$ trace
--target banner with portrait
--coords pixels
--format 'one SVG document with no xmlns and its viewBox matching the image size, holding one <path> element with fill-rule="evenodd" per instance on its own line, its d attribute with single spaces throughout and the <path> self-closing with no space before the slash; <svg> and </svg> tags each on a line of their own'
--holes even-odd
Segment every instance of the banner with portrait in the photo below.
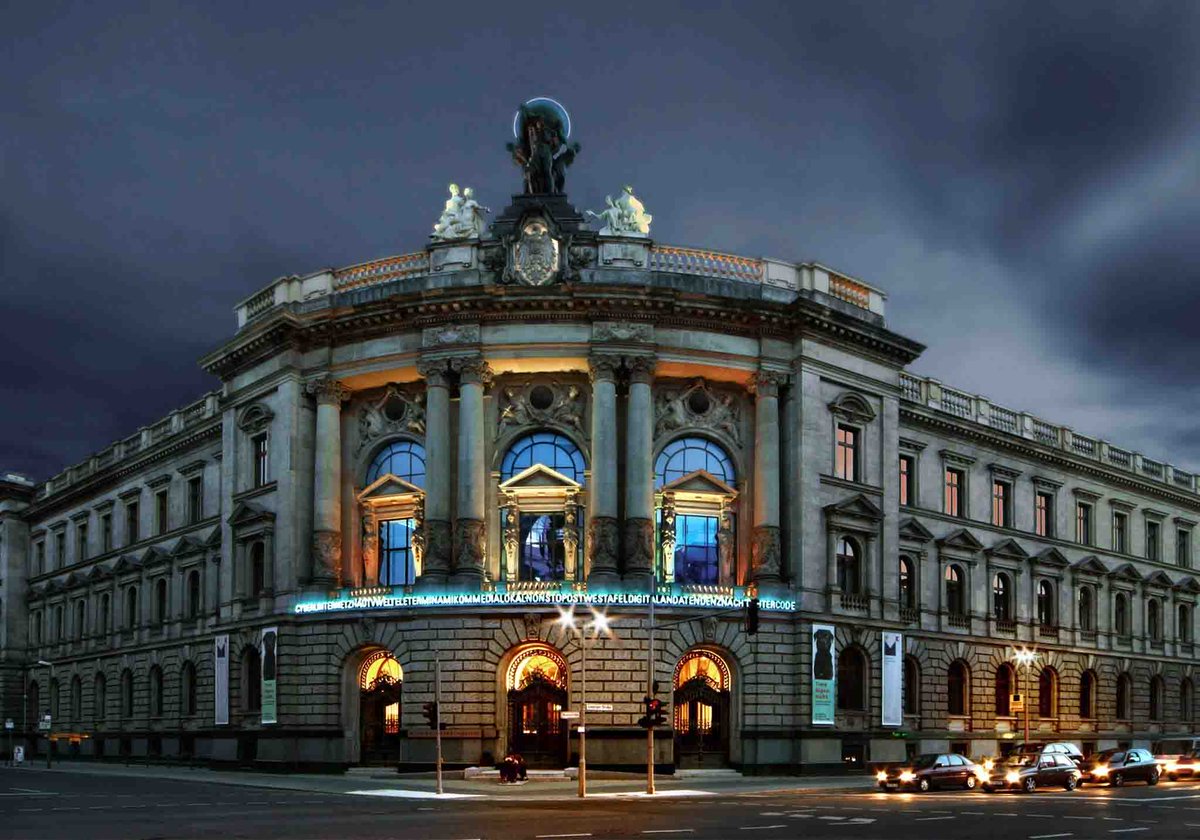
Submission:
<svg viewBox="0 0 1200 840">
<path fill-rule="evenodd" d="M 831 725 L 835 724 L 836 672 L 835 628 L 831 625 L 815 624 L 812 627 L 812 666 L 811 670 L 812 694 L 812 725 Z"/>
<path fill-rule="evenodd" d="M 219 635 L 214 638 L 214 688 L 215 692 L 214 719 L 215 725 L 228 725 L 229 721 L 229 635 Z"/>
<path fill-rule="evenodd" d="M 263 628 L 260 641 L 261 683 L 262 688 L 261 695 L 261 723 L 266 724 L 273 724 L 277 722 L 277 685 L 276 676 L 277 642 L 277 627 Z"/>
<path fill-rule="evenodd" d="M 881 667 L 882 703 L 882 726 L 903 726 L 903 637 L 899 632 L 883 631 L 881 635 L 882 647 Z M 919 690 L 914 685 L 908 690 Z"/>
</svg>

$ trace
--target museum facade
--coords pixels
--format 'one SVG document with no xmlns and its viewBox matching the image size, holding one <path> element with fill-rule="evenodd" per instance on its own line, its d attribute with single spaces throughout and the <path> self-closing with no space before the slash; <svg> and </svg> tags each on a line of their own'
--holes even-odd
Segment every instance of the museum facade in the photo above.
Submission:
<svg viewBox="0 0 1200 840">
<path fill-rule="evenodd" d="M 42 483 L 0 475 L 0 714 L 30 748 L 94 757 L 161 756 L 278 766 L 431 765 L 435 734 L 423 714 L 440 661 L 443 746 L 448 765 L 489 764 L 513 749 L 540 766 L 569 766 L 579 749 L 570 714 L 587 702 L 588 763 L 629 769 L 645 762 L 644 697 L 651 691 L 668 705 L 668 725 L 655 733 L 659 766 L 730 766 L 747 772 L 812 771 L 903 757 L 907 749 L 993 754 L 1022 739 L 1027 712 L 1032 739 L 1071 740 L 1093 749 L 1196 732 L 1193 560 L 1200 491 L 1194 474 L 906 372 L 923 346 L 888 329 L 880 290 L 816 263 L 796 264 L 658 244 L 630 190 L 590 227 L 562 193 L 543 193 L 526 189 L 487 226 L 455 190 L 429 246 L 413 253 L 276 281 L 237 306 L 237 333 L 202 361 L 220 388 Z M 612 633 L 589 632 L 589 611 L 605 614 Z M 760 604 L 757 632 L 748 633 L 745 605 Z"/>
</svg>

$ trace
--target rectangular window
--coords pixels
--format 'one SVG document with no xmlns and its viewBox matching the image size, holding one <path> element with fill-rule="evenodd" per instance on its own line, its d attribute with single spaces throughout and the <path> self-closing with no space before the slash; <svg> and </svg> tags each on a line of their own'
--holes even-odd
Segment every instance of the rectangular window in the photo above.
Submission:
<svg viewBox="0 0 1200 840">
<path fill-rule="evenodd" d="M 944 512 L 951 516 L 961 517 L 965 515 L 962 503 L 962 497 L 964 481 L 964 474 L 962 470 L 948 468 L 945 472 L 945 487 Z"/>
<path fill-rule="evenodd" d="M 379 523 L 379 584 L 384 586 L 412 585 L 416 578 L 415 559 L 412 547 L 412 537 L 415 524 L 413 518 L 384 520 Z"/>
<path fill-rule="evenodd" d="M 40 541 L 36 544 L 35 551 L 35 557 L 33 575 L 41 575 L 45 570 L 45 541 Z"/>
<path fill-rule="evenodd" d="M 1187 529 L 1178 529 L 1177 534 L 1176 553 L 1177 565 L 1187 568 L 1191 566 L 1190 556 L 1191 556 L 1190 548 L 1191 532 Z"/>
<path fill-rule="evenodd" d="M 1081 502 L 1077 503 L 1076 534 L 1076 541 L 1082 545 L 1092 545 L 1092 505 Z"/>
<path fill-rule="evenodd" d="M 1113 551 L 1120 553 L 1126 553 L 1128 549 L 1127 530 L 1127 514 L 1120 512 L 1114 512 L 1113 517 Z"/>
<path fill-rule="evenodd" d="M 111 514 L 105 514 L 100 517 L 101 535 L 101 550 L 104 554 L 111 550 L 113 546 L 112 539 L 112 519 Z"/>
<path fill-rule="evenodd" d="M 126 545 L 130 545 L 137 542 L 140 538 L 139 529 L 139 505 L 137 501 L 132 501 L 126 504 Z"/>
<path fill-rule="evenodd" d="M 912 506 L 915 502 L 914 488 L 915 470 L 915 459 L 911 456 L 900 456 L 899 462 L 900 494 L 900 506 Z"/>
<path fill-rule="evenodd" d="M 253 487 L 261 487 L 269 483 L 269 462 L 268 439 L 266 434 L 259 434 L 252 439 L 253 474 Z"/>
<path fill-rule="evenodd" d="M 77 525 L 77 557 L 80 562 L 89 558 L 88 535 L 88 524 L 85 522 Z"/>
<path fill-rule="evenodd" d="M 1145 555 L 1148 560 L 1157 561 L 1161 558 L 1160 543 L 1160 526 L 1158 522 L 1150 521 L 1146 521 L 1146 548 Z"/>
<path fill-rule="evenodd" d="M 62 569 L 66 563 L 66 538 L 65 531 L 60 531 L 55 534 L 55 560 L 56 568 Z"/>
<path fill-rule="evenodd" d="M 1053 537 L 1053 498 L 1050 493 L 1038 492 L 1035 497 L 1035 532 L 1038 536 Z"/>
<path fill-rule="evenodd" d="M 1010 514 L 1011 485 L 1002 481 L 993 481 L 992 516 L 992 523 L 999 527 L 1011 527 Z"/>
<path fill-rule="evenodd" d="M 851 481 L 858 481 L 857 455 L 859 433 L 857 429 L 839 424 L 837 430 L 836 476 Z"/>
<path fill-rule="evenodd" d="M 169 494 L 167 490 L 162 490 L 155 494 L 156 526 L 156 533 L 163 534 L 169 530 Z"/>
<path fill-rule="evenodd" d="M 189 524 L 194 524 L 199 522 L 203 517 L 203 479 L 200 477 L 196 477 L 189 480 L 188 485 L 188 518 Z"/>
</svg>

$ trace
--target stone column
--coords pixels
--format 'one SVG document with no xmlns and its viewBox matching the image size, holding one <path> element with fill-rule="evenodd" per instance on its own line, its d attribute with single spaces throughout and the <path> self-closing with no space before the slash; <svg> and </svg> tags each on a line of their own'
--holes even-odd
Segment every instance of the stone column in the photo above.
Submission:
<svg viewBox="0 0 1200 840">
<path fill-rule="evenodd" d="M 331 586 L 339 586 L 342 579 L 341 483 L 341 404 L 349 398 L 349 391 L 336 379 L 327 377 L 307 383 L 307 391 L 314 396 L 317 404 L 314 446 L 314 479 L 313 558 L 312 581 Z"/>
<path fill-rule="evenodd" d="M 587 583 L 601 590 L 615 585 L 619 582 L 618 559 L 619 533 L 617 515 L 618 509 L 617 482 L 616 373 L 620 363 L 620 356 L 594 355 L 590 358 L 590 377 L 592 385 L 591 452 L 591 508 L 587 531 Z"/>
<path fill-rule="evenodd" d="M 755 412 L 754 515 L 753 520 L 751 581 L 761 588 L 776 586 L 781 579 L 780 500 L 780 471 L 779 458 L 780 448 L 778 390 L 786 378 L 785 374 L 762 370 L 756 376 L 752 385 L 756 397 Z M 836 578 L 829 583 L 836 584 Z"/>
<path fill-rule="evenodd" d="M 419 371 L 426 381 L 426 487 L 424 513 L 424 551 L 421 575 L 418 581 L 419 586 L 442 585 L 447 582 L 451 559 L 451 498 L 450 425 L 448 366 L 445 360 L 422 362 L 419 366 Z"/>
<path fill-rule="evenodd" d="M 454 534 L 454 583 L 471 588 L 480 588 L 485 575 L 486 543 L 485 506 L 487 477 L 485 464 L 483 399 L 485 386 L 491 382 L 491 370 L 481 355 L 453 359 L 452 365 L 460 374 L 457 501 Z"/>
<path fill-rule="evenodd" d="M 641 589 L 649 586 L 653 578 L 654 542 L 654 507 L 652 454 L 653 440 L 653 425 L 652 388 L 655 360 L 652 356 L 627 356 L 625 362 L 630 377 L 627 413 L 625 474 L 625 514 L 624 533 L 625 579 Z"/>
</svg>

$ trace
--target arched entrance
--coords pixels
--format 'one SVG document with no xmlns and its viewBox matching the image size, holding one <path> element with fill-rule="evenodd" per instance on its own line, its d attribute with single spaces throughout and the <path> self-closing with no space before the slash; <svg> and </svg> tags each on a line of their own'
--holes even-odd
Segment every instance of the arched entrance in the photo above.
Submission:
<svg viewBox="0 0 1200 840">
<path fill-rule="evenodd" d="M 676 667 L 673 684 L 675 765 L 684 768 L 711 767 L 725 766 L 729 759 L 729 735 L 731 715 L 731 676 L 729 666 L 720 655 L 708 650 L 693 650 L 684 655 Z"/>
<path fill-rule="evenodd" d="M 509 716 L 509 749 L 522 755 L 529 766 L 563 766 L 567 761 L 568 729 L 560 714 L 568 704 L 567 664 L 559 653 L 543 645 L 534 645 L 518 652 L 509 664 L 506 681 Z"/>
<path fill-rule="evenodd" d="M 359 697 L 360 761 L 364 764 L 395 764 L 399 759 L 399 750 L 403 673 L 400 663 L 387 651 L 380 650 L 367 655 L 360 668 L 358 677 Z"/>
</svg>

